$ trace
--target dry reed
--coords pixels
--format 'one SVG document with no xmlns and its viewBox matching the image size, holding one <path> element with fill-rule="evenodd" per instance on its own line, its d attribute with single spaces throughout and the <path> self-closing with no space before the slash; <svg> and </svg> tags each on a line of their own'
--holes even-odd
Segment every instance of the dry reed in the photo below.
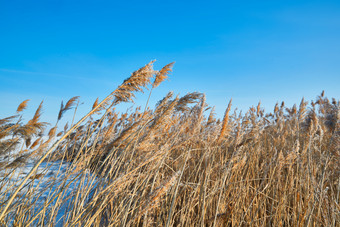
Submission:
<svg viewBox="0 0 340 227">
<path fill-rule="evenodd" d="M 245 113 L 231 112 L 231 99 L 222 120 L 215 120 L 213 107 L 209 113 L 204 94 L 196 92 L 174 98 L 171 92 L 159 102 L 153 110 L 148 108 L 137 108 L 121 114 L 115 111 L 114 107 L 121 102 L 133 101 L 135 91 L 142 91 L 148 87 L 155 88 L 166 78 L 174 63 L 166 65 L 159 71 L 154 70 L 151 62 L 136 71 L 105 99 L 100 102 L 97 99 L 90 112 L 77 123 L 64 126 L 56 143 L 52 145 L 57 133 L 59 121 L 65 112 L 77 106 L 80 97 L 73 97 L 66 104 L 62 103 L 57 118 L 57 123 L 45 133 L 46 123 L 40 121 L 42 110 L 42 102 L 31 120 L 24 124 L 22 114 L 29 100 L 20 103 L 15 116 L 0 119 L 0 176 L 1 225 L 34 226 L 56 225 L 85 226 L 339 226 L 340 214 L 340 149 L 339 144 L 340 132 L 340 102 L 335 99 L 329 101 L 323 93 L 309 105 L 303 98 L 299 106 L 286 107 L 283 103 L 274 107 L 273 113 L 265 113 L 260 103 Z M 30 159 L 36 160 L 31 172 L 24 173 L 24 167 Z M 57 170 L 50 170 L 53 163 L 60 163 Z M 24 176 L 19 183 L 16 179 L 20 175 Z M 49 137 L 42 137 L 44 133 Z"/>
</svg>

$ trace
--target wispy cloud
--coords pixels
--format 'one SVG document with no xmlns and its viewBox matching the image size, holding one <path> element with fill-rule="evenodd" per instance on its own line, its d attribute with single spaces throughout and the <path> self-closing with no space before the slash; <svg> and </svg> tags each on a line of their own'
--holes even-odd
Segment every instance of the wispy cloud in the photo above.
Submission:
<svg viewBox="0 0 340 227">
<path fill-rule="evenodd" d="M 4 68 L 0 68 L 0 71 L 9 73 L 26 74 L 38 76 L 45 76 L 57 78 L 64 78 L 81 79 L 86 80 L 91 78 L 89 78 L 76 76 L 72 76 L 61 74 L 52 73 L 40 72 L 26 71 L 22 70 L 8 69 Z"/>
<path fill-rule="evenodd" d="M 89 81 L 99 83 L 109 84 L 113 82 L 103 79 L 98 78 L 98 76 L 89 76 L 85 77 L 79 76 L 60 74 L 56 73 L 40 72 L 29 71 L 12 69 L 2 68 L 0 68 L 0 72 L 10 73 L 15 74 L 26 74 L 32 76 L 43 76 L 53 78 L 63 78 L 73 80 L 78 80 Z"/>
</svg>

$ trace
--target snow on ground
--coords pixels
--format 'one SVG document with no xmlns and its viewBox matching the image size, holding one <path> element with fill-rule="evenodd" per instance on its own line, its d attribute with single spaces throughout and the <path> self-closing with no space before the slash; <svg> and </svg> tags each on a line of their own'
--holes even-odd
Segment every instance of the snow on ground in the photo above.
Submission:
<svg viewBox="0 0 340 227">
<path fill-rule="evenodd" d="M 48 212 L 57 213 L 55 221 L 57 226 L 62 226 L 64 218 L 67 218 L 66 211 L 72 205 L 72 201 L 76 192 L 80 192 L 84 189 L 93 188 L 97 183 L 97 178 L 87 170 L 76 173 L 75 171 L 71 172 L 74 168 L 71 163 L 58 161 L 54 162 L 45 162 L 40 165 L 37 171 L 29 180 L 22 189 L 17 196 L 19 200 L 26 201 L 25 197 L 30 196 L 30 202 L 34 207 L 33 211 L 37 213 L 41 211 L 41 213 Z M 34 161 L 32 160 L 23 166 L 13 169 L 9 168 L 0 170 L 0 196 L 9 198 L 18 186 L 31 170 L 34 166 Z M 60 208 L 58 205 L 58 211 L 54 211 L 55 204 L 59 204 L 62 201 Z M 42 210 L 42 208 L 48 203 L 48 210 Z M 8 220 L 9 225 L 14 220 Z"/>
</svg>

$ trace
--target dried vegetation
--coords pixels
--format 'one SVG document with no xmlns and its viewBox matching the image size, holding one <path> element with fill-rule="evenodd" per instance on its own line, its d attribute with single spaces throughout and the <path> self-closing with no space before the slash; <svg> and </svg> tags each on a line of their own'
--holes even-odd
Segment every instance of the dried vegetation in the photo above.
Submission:
<svg viewBox="0 0 340 227">
<path fill-rule="evenodd" d="M 0 154 L 1 158 L 0 199 L 1 224 L 19 226 L 39 225 L 45 226 L 63 223 L 68 226 L 340 226 L 340 221 L 340 103 L 335 99 L 330 101 L 322 94 L 309 104 L 304 100 L 297 106 L 276 105 L 272 113 L 265 113 L 260 103 L 244 114 L 237 112 L 231 113 L 231 99 L 222 120 L 215 120 L 214 110 L 206 104 L 205 95 L 197 92 L 190 93 L 182 97 L 174 96 L 171 91 L 152 109 L 147 107 L 124 113 L 115 112 L 115 106 L 122 102 L 132 101 L 136 92 L 151 88 L 149 93 L 167 78 L 173 64 L 167 65 L 157 72 L 151 62 L 135 72 L 104 100 L 95 102 L 91 111 L 78 122 L 65 125 L 60 132 L 59 122 L 65 111 L 77 109 L 79 97 L 74 97 L 61 106 L 57 123 L 47 132 L 43 132 L 48 124 L 40 121 L 42 102 L 32 119 L 24 124 L 22 120 L 22 112 L 26 107 L 28 99 L 20 104 L 15 115 L 0 120 Z M 44 171 L 37 172 L 42 163 L 57 162 L 69 164 L 66 171 L 48 178 L 48 186 L 45 191 L 38 190 L 38 185 L 46 178 Z M 31 172 L 26 174 L 20 185 L 12 183 L 13 171 L 19 171 L 30 160 L 36 160 Z M 77 187 L 71 187 L 71 182 L 77 182 Z M 67 206 L 66 211 L 61 213 L 63 206 Z M 48 196 L 41 199 L 48 191 Z"/>
</svg>

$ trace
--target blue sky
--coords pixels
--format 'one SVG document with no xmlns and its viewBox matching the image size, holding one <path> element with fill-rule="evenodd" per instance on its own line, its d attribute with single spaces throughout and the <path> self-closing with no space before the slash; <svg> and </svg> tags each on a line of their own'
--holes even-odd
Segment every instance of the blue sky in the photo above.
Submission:
<svg viewBox="0 0 340 227">
<path fill-rule="evenodd" d="M 267 111 L 271 111 L 276 103 L 283 100 L 290 106 L 299 102 L 303 96 L 310 101 L 325 90 L 327 96 L 339 99 L 340 93 L 340 1 L 249 1 L 103 1 L 55 1 L 10 1 L 0 0 L 0 118 L 14 114 L 19 103 L 26 99 L 31 99 L 25 117 L 30 118 L 40 102 L 44 100 L 44 120 L 51 122 L 55 121 L 61 100 L 65 101 L 74 96 L 80 96 L 84 104 L 80 109 L 80 114 L 86 113 L 91 107 L 97 97 L 103 98 L 113 90 L 135 70 L 156 58 L 155 68 L 159 69 L 169 62 L 176 61 L 173 72 L 169 79 L 154 91 L 151 101 L 152 105 L 171 90 L 184 96 L 187 92 L 197 91 L 205 93 L 209 104 L 216 107 L 218 116 L 222 116 L 229 99 L 233 98 L 234 107 L 244 110 L 260 101 Z M 147 95 L 139 96 L 136 105 L 144 105 Z"/>
</svg>

